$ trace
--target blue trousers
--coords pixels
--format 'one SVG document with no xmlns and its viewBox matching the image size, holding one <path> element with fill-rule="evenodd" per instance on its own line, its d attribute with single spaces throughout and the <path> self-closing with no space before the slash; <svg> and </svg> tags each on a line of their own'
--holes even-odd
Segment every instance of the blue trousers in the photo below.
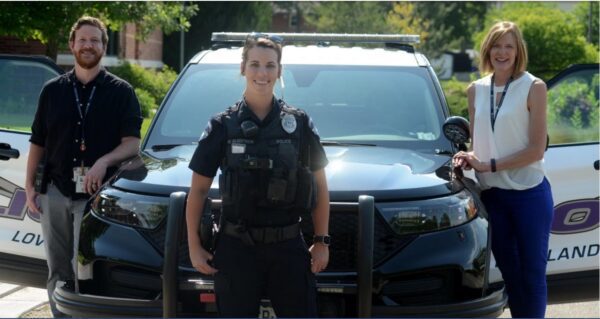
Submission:
<svg viewBox="0 0 600 319">
<path fill-rule="evenodd" d="M 489 216 L 492 234 L 492 250 L 498 266 L 502 274 L 508 296 L 508 301 L 512 317 L 544 318 L 545 314 L 547 299 L 546 270 L 549 235 L 553 214 L 553 201 L 549 182 L 545 178 L 539 185 L 527 190 L 509 190 L 494 188 L 483 191 L 481 197 Z"/>
</svg>

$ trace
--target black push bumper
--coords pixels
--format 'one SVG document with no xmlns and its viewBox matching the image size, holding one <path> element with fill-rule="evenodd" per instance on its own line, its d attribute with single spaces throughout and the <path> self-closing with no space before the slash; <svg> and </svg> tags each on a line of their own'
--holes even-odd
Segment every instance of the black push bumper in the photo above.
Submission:
<svg viewBox="0 0 600 319">
<path fill-rule="evenodd" d="M 73 317 L 159 317 L 163 316 L 162 300 L 149 300 L 139 299 L 117 298 L 75 293 L 61 287 L 57 287 L 52 297 L 55 299 L 58 310 Z"/>
</svg>

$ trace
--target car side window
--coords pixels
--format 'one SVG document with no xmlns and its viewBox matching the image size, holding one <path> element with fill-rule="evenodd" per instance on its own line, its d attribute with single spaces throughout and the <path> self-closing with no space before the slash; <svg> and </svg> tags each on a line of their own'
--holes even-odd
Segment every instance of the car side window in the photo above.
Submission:
<svg viewBox="0 0 600 319">
<path fill-rule="evenodd" d="M 548 90 L 548 129 L 551 145 L 599 142 L 599 78 L 597 69 L 583 69 L 569 74 L 562 78 Z"/>
<path fill-rule="evenodd" d="M 37 105 L 40 92 L 45 82 L 58 75 L 57 71 L 42 63 L 32 60 L 24 60 L 0 59 L 0 130 L 10 130 L 15 131 L 30 132 Z"/>
</svg>

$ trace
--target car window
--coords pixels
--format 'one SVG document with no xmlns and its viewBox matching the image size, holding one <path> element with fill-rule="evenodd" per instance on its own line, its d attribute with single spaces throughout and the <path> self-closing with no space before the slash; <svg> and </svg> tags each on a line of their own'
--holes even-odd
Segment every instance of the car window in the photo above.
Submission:
<svg viewBox="0 0 600 319">
<path fill-rule="evenodd" d="M 275 93 L 289 104 L 304 110 L 311 116 L 319 131 L 321 139 L 349 142 L 356 141 L 410 147 L 414 149 L 428 149 L 443 148 L 439 143 L 448 143 L 441 137 L 440 130 L 443 117 L 441 106 L 429 74 L 425 68 L 411 67 L 335 66 L 285 65 L 283 72 L 283 89 L 281 83 L 276 84 Z M 222 111 L 242 96 L 245 78 L 239 74 L 239 65 L 200 65 L 189 66 L 164 105 L 150 136 L 148 145 L 167 144 L 184 144 L 196 142 L 211 116 Z"/>
<path fill-rule="evenodd" d="M 554 145 L 561 144 L 599 142 L 599 78 L 597 69 L 584 69 L 569 74 L 562 78 L 548 90 L 548 130 L 550 137 L 550 143 Z"/>
<path fill-rule="evenodd" d="M 343 141 L 431 141 L 440 138 L 440 125 L 438 112 L 441 108 L 438 100 L 434 98 L 431 81 L 424 69 L 416 68 L 354 67 L 288 66 L 284 73 L 285 88 L 284 93 L 286 102 L 305 110 L 312 117 L 318 128 L 321 139 Z"/>
<path fill-rule="evenodd" d="M 56 77 L 58 73 L 50 67 L 39 62 L 31 60 L 18 60 L 0 59 L 0 102 L 0 129 L 4 129 L 29 132 L 37 106 L 40 91 L 44 83 L 50 79 Z"/>
</svg>

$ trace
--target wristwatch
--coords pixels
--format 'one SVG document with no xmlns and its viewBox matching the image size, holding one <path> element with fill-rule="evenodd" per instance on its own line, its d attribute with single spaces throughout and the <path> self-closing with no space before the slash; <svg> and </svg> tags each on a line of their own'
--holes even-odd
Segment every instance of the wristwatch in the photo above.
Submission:
<svg viewBox="0 0 600 319">
<path fill-rule="evenodd" d="M 331 236 L 327 235 L 315 235 L 313 238 L 313 244 L 318 243 L 320 243 L 326 246 L 329 246 L 331 243 Z"/>
</svg>

